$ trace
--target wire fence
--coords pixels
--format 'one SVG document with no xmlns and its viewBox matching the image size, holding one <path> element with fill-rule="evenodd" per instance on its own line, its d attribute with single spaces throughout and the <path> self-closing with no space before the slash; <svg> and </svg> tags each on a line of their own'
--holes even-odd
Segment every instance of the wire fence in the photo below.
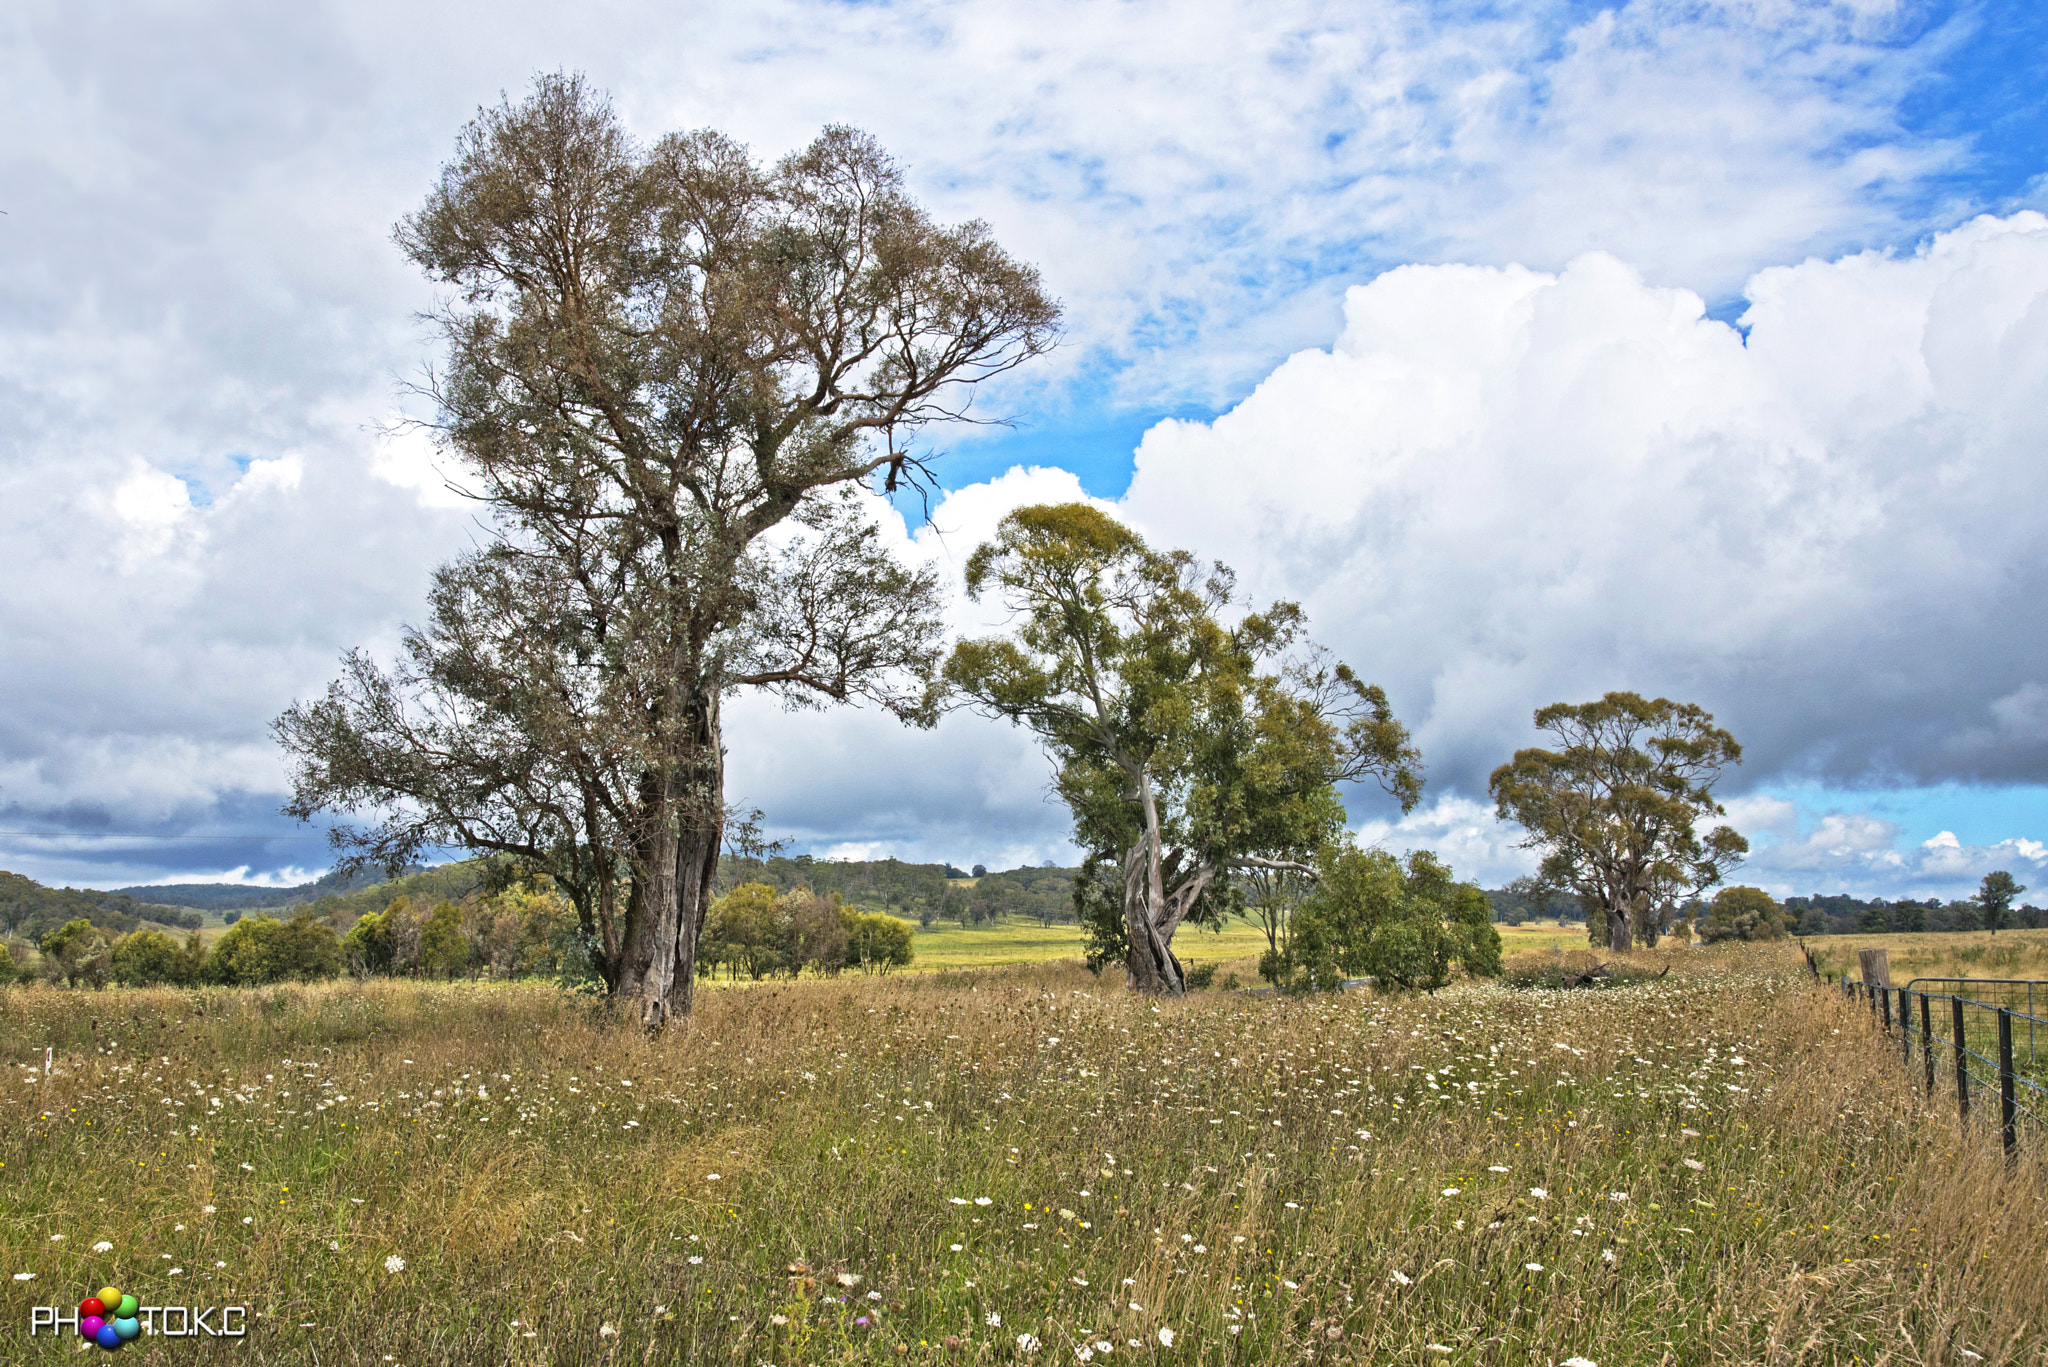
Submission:
<svg viewBox="0 0 2048 1367">
<path fill-rule="evenodd" d="M 1839 985 L 1847 998 L 1866 1004 L 1883 1032 L 1898 1040 L 1903 1061 L 1911 1069 L 1917 1060 L 1929 1099 L 1951 1087 L 1963 1121 L 1995 1118 L 2006 1152 L 2017 1149 L 2019 1125 L 2048 1126 L 2048 1014 L 2048 980 L 1917 978 L 1899 988 L 1854 981 L 1844 976 Z M 1948 987 L 1946 992 L 1927 991 L 1925 985 Z"/>
</svg>

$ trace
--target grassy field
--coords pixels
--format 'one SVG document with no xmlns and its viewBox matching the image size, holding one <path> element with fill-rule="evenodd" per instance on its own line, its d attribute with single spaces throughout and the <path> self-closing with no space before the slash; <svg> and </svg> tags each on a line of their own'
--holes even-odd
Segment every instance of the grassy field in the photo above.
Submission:
<svg viewBox="0 0 2048 1367">
<path fill-rule="evenodd" d="M 1083 934 L 1078 926 L 1012 921 L 964 930 L 954 923 L 941 922 L 919 929 L 914 939 L 915 971 L 942 971 L 1007 965 L 1082 961 Z M 1257 963 L 1267 944 L 1255 923 L 1233 917 L 1219 930 L 1189 928 L 1176 937 L 1173 950 L 1190 966 L 1217 964 L 1220 976 L 1234 972 L 1244 985 L 1257 982 Z M 1565 928 L 1549 922 L 1519 927 L 1499 926 L 1505 952 L 1561 947 L 1574 950 L 1586 946 L 1584 929 L 1577 926 Z"/>
<path fill-rule="evenodd" d="M 1263 999 L 1215 992 L 1155 1003 L 1060 963 L 708 992 L 695 1019 L 655 1039 L 618 1024 L 599 1002 L 536 986 L 381 982 L 235 991 L 0 991 L 0 1274 L 9 1361 L 69 1361 L 79 1344 L 25 1335 L 31 1305 L 72 1302 L 109 1281 L 153 1304 L 250 1305 L 251 1334 L 235 1345 L 147 1337 L 128 1350 L 148 1362 L 411 1363 L 886 1362 L 1943 1363 L 2041 1363 L 2048 1301 L 2044 1167 L 2032 1149 L 2010 1170 L 1983 1135 L 1960 1133 L 1944 1103 L 1925 1109 L 1866 1014 L 1808 980 L 1794 949 L 1683 950 L 1654 986 L 1565 994 L 1469 984 L 1422 998 Z"/>
<path fill-rule="evenodd" d="M 1829 936 L 1804 941 L 1825 972 L 1858 976 L 1858 949 L 1886 948 L 1892 982 L 1903 987 L 1915 976 L 1944 976 L 2048 979 L 2048 930 L 2008 930 L 1995 933 L 1984 931 L 1935 934 L 1888 934 Z M 1942 986 L 1929 990 L 1946 991 Z"/>
</svg>

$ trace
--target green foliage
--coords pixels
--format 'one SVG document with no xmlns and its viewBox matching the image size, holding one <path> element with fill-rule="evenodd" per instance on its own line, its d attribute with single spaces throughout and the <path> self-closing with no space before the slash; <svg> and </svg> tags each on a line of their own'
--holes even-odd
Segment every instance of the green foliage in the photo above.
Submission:
<svg viewBox="0 0 2048 1367">
<path fill-rule="evenodd" d="M 182 948 L 164 931 L 144 928 L 124 936 L 114 944 L 111 959 L 112 979 L 125 986 L 146 986 L 159 985 L 188 986 L 198 981 L 206 955 L 195 930 Z"/>
<path fill-rule="evenodd" d="M 752 883 L 735 888 L 713 906 L 700 944 L 699 967 L 707 975 L 722 967 L 734 978 L 743 974 L 756 980 L 772 976 L 796 977 L 807 971 L 832 977 L 850 966 L 876 972 L 910 963 L 910 924 L 890 915 L 864 912 L 842 904 L 837 895 L 823 896 L 801 887 L 780 895 L 767 883 Z"/>
<path fill-rule="evenodd" d="M 1217 971 L 1217 965 L 1213 963 L 1188 967 L 1184 975 L 1187 986 L 1192 990 L 1206 990 L 1213 985 Z"/>
<path fill-rule="evenodd" d="M 1070 885 L 1075 869 L 1021 867 L 984 873 L 973 888 L 949 886 L 948 865 L 913 864 L 894 859 L 863 861 L 818 859 L 809 855 L 759 857 L 727 857 L 720 862 L 715 884 L 721 896 L 746 883 L 766 884 L 781 893 L 803 888 L 825 896 L 838 895 L 844 903 L 898 911 L 910 918 L 957 921 L 964 926 L 1020 915 L 1048 924 L 1073 919 Z"/>
<path fill-rule="evenodd" d="M 1782 938 L 1785 932 L 1785 921 L 1782 909 L 1768 894 L 1755 887 L 1735 886 L 1721 889 L 1712 900 L 1709 913 L 1698 928 L 1703 942 L 1773 940 Z"/>
<path fill-rule="evenodd" d="M 46 979 L 69 986 L 105 987 L 112 976 L 111 940 L 109 935 L 81 916 L 71 920 L 42 938 L 38 946 L 41 956 L 41 972 Z"/>
<path fill-rule="evenodd" d="M 444 901 L 437 904 L 421 924 L 419 936 L 418 970 L 424 976 L 450 978 L 467 973 L 472 959 L 471 945 L 464 936 L 462 911 L 454 902 Z"/>
<path fill-rule="evenodd" d="M 1500 970 L 1501 945 L 1484 892 L 1474 884 L 1455 882 L 1449 869 L 1428 851 L 1413 851 L 1405 866 L 1384 850 L 1365 850 L 1346 842 L 1328 848 L 1319 864 L 1320 879 L 1293 920 L 1292 936 L 1285 947 L 1262 957 L 1260 974 L 1289 991 L 1330 990 L 1349 977 L 1371 977 L 1385 987 L 1433 991 L 1447 983 L 1454 964 L 1473 976 L 1495 976 Z"/>
<path fill-rule="evenodd" d="M 287 922 L 264 916 L 243 916 L 216 942 L 204 962 L 200 975 L 202 981 L 223 986 L 252 986 L 284 981 L 310 982 L 338 975 L 344 967 L 341 941 L 330 927 L 304 910 Z"/>
</svg>

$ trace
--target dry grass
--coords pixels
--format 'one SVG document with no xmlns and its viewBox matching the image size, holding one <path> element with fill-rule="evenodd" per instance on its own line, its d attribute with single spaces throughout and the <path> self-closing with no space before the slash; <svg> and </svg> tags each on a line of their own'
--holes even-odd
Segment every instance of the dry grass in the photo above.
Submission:
<svg viewBox="0 0 2048 1367">
<path fill-rule="evenodd" d="M 1862 948 L 1886 948 L 1893 983 L 1902 987 L 1913 977 L 1929 976 L 2048 979 L 2048 930 L 2007 930 L 1926 934 L 1893 934 L 1851 935 L 1810 938 L 1804 941 L 1828 973 L 1858 976 L 1857 951 Z"/>
<path fill-rule="evenodd" d="M 1071 966 L 780 985 L 705 994 L 698 1018 L 657 1040 L 617 1026 L 598 1005 L 539 987 L 389 983 L 235 992 L 13 990 L 0 996 L 0 1256 L 9 1320 L 111 1280 L 151 1303 L 249 1303 L 259 1315 L 237 1355 L 260 1362 L 907 1362 L 1107 1361 L 1560 1363 L 1894 1363 L 2039 1362 L 2048 1301 L 2043 1166 L 2033 1151 L 2010 1169 L 1992 1144 L 1921 1102 L 1865 1014 L 1805 979 L 1791 950 L 1682 951 L 1661 983 L 1604 992 L 1518 992 L 1473 985 L 1422 998 L 1137 1000 Z M 9 1355 L 39 1362 L 77 1351 L 14 1329 Z M 207 1346 L 144 1339 L 145 1360 L 184 1361 Z"/>
</svg>

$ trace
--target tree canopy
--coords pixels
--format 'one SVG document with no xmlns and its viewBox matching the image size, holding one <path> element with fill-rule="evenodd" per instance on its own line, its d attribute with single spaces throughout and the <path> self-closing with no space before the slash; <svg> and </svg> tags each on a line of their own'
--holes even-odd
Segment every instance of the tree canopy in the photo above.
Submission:
<svg viewBox="0 0 2048 1367">
<path fill-rule="evenodd" d="M 1089 853 L 1075 898 L 1096 931 L 1093 960 L 1121 950 L 1134 987 L 1178 993 L 1186 986 L 1170 943 L 1183 922 L 1213 919 L 1232 905 L 1234 872 L 1284 866 L 1304 868 L 1344 824 L 1339 783 L 1373 777 L 1410 809 L 1420 796 L 1421 760 L 1382 692 L 1304 640 L 1302 611 L 1290 602 L 1245 612 L 1227 568 L 1205 565 L 1185 551 L 1159 551 L 1091 505 L 1076 503 L 1016 509 L 969 559 L 965 581 L 971 597 L 993 594 L 1016 615 L 1018 626 L 1007 636 L 961 641 L 946 664 L 945 679 L 977 708 L 1035 731 L 1058 767 L 1056 788 L 1073 813 L 1075 840 Z"/>
<path fill-rule="evenodd" d="M 1489 786 L 1500 817 L 1518 822 L 1528 833 L 1523 846 L 1545 851 L 1538 877 L 1544 885 L 1577 894 L 1589 909 L 1589 934 L 1598 944 L 1602 932 L 1613 950 L 1626 950 L 1638 935 L 1652 946 L 1683 898 L 1717 884 L 1748 850 L 1747 840 L 1726 824 L 1701 831 L 1704 819 L 1726 814 L 1711 792 L 1723 768 L 1741 760 L 1741 747 L 1704 709 L 1664 699 L 1646 700 L 1633 692 L 1610 692 L 1594 703 L 1550 705 L 1535 712 L 1534 725 L 1561 741 L 1560 750 L 1524 749 L 1492 773 Z"/>
<path fill-rule="evenodd" d="M 1032 269 L 1004 253 L 984 224 L 938 225 L 907 194 L 901 171 L 868 135 L 840 126 L 772 165 L 718 132 L 675 133 L 643 147 L 578 77 L 556 75 L 470 123 L 425 205 L 398 227 L 398 244 L 448 294 L 436 319 L 447 356 L 425 388 L 438 409 L 433 431 L 490 518 L 486 543 L 437 572 L 425 624 L 408 630 L 396 665 L 353 652 L 324 697 L 294 705 L 274 727 L 294 764 L 291 814 L 369 812 L 374 825 L 335 829 L 348 859 L 402 866 L 437 844 L 503 854 L 524 873 L 547 873 L 571 901 L 603 981 L 654 1026 L 689 1007 L 696 948 L 730 821 L 724 794 L 722 700 L 736 688 L 763 688 L 793 707 L 865 698 L 910 721 L 930 721 L 939 627 L 934 576 L 890 557 L 852 491 L 870 481 L 891 492 L 924 479 L 928 427 L 966 417 L 974 386 L 1049 349 L 1060 315 Z"/>
</svg>

